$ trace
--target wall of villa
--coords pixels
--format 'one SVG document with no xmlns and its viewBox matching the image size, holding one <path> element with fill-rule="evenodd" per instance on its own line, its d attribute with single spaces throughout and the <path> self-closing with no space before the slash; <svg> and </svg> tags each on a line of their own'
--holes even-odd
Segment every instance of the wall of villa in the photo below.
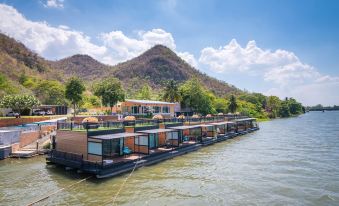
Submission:
<svg viewBox="0 0 339 206">
<path fill-rule="evenodd" d="M 85 160 L 87 157 L 87 136 L 86 132 L 82 132 L 66 131 L 58 130 L 56 137 L 56 149 L 59 151 L 73 153 L 83 155 Z"/>
</svg>

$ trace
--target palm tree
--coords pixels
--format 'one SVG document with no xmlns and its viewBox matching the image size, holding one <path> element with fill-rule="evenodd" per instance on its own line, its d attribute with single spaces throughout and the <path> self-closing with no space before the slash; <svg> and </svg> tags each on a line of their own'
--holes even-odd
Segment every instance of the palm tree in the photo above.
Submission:
<svg viewBox="0 0 339 206">
<path fill-rule="evenodd" d="M 174 102 L 179 102 L 181 99 L 181 97 L 177 83 L 173 80 L 170 80 L 167 84 L 164 90 L 164 93 L 163 98 L 165 101 Z"/>
</svg>

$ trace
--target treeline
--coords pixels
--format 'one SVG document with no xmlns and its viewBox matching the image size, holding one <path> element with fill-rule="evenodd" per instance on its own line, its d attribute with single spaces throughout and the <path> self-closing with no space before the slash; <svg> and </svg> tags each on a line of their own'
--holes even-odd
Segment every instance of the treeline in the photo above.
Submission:
<svg viewBox="0 0 339 206">
<path fill-rule="evenodd" d="M 339 110 L 339 106 L 335 105 L 331 106 L 324 106 L 320 104 L 313 106 L 307 106 L 306 109 L 308 111 L 315 111 L 330 110 Z"/>
<path fill-rule="evenodd" d="M 180 102 L 182 108 L 190 108 L 194 113 L 202 115 L 224 113 L 222 114 L 233 113 L 237 113 L 263 119 L 282 117 L 287 117 L 305 112 L 305 108 L 293 98 L 287 98 L 282 100 L 275 96 L 266 96 L 260 93 L 251 93 L 245 92 L 231 93 L 222 97 L 216 95 L 204 87 L 198 80 L 194 78 L 183 83 L 179 84 L 173 80 L 168 81 L 165 87 L 161 91 L 152 89 L 148 84 L 143 85 L 140 90 L 131 92 L 125 91 L 120 81 L 115 78 L 108 78 L 90 85 L 85 85 L 83 81 L 75 77 L 69 79 L 65 84 L 52 80 L 45 80 L 39 79 L 22 74 L 19 79 L 20 85 L 34 92 L 30 94 L 21 95 L 14 93 L 10 95 L 0 95 L 0 107 L 12 108 L 18 112 L 26 111 L 40 104 L 61 105 L 71 105 L 75 110 L 99 107 L 102 105 L 112 107 L 119 101 L 124 101 L 125 98 L 136 99 L 143 99 L 160 100 L 172 102 Z M 0 86 L 6 86 L 6 81 L 2 85 L 0 80 Z"/>
</svg>

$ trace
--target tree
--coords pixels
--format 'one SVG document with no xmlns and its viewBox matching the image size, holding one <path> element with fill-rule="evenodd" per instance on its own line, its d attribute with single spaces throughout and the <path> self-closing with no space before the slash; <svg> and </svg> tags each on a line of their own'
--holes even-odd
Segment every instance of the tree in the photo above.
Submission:
<svg viewBox="0 0 339 206">
<path fill-rule="evenodd" d="M 138 99 L 148 100 L 151 99 L 152 91 L 151 87 L 147 84 L 145 84 L 140 90 L 138 95 Z"/>
<path fill-rule="evenodd" d="M 236 111 L 238 106 L 237 103 L 236 97 L 233 95 L 231 95 L 229 102 L 228 108 L 231 113 L 235 113 Z"/>
<path fill-rule="evenodd" d="M 40 103 L 38 99 L 35 96 L 31 95 L 7 95 L 3 97 L 0 103 L 0 106 L 4 108 L 10 108 L 15 111 L 19 112 L 20 114 L 25 110 L 29 109 L 30 110 L 34 107 L 39 105 Z"/>
<path fill-rule="evenodd" d="M 17 93 L 18 91 L 17 87 L 12 84 L 6 77 L 5 75 L 1 74 L 0 75 L 0 96 L 4 95 L 5 94 L 10 94 Z"/>
<path fill-rule="evenodd" d="M 225 98 L 216 98 L 213 102 L 213 107 L 215 108 L 216 112 L 221 113 L 226 113 L 227 111 L 228 102 L 227 101 Z"/>
<path fill-rule="evenodd" d="M 183 107 L 187 107 L 191 108 L 194 112 L 196 112 L 200 113 L 204 115 L 210 113 L 214 113 L 214 109 L 212 105 L 211 95 L 201 86 L 196 78 L 193 78 L 193 79 L 186 81 L 179 89 L 182 99 L 181 103 Z"/>
<path fill-rule="evenodd" d="M 269 96 L 267 99 L 267 109 L 270 113 L 270 117 L 272 118 L 276 118 L 278 115 L 281 102 L 281 100 L 276 96 Z"/>
<path fill-rule="evenodd" d="M 85 87 L 83 83 L 80 79 L 76 77 L 71 77 L 66 83 L 65 97 L 70 101 L 73 106 L 74 110 L 74 118 L 76 114 L 76 105 L 82 101 L 82 95 L 85 90 Z"/>
<path fill-rule="evenodd" d="M 99 97 L 100 97 L 103 104 L 105 105 L 109 105 L 111 109 L 111 113 L 112 112 L 113 106 L 119 101 L 124 101 L 125 97 L 125 93 L 119 80 L 115 78 L 108 78 L 103 81 L 99 83 L 94 86 L 94 94 Z"/>
<path fill-rule="evenodd" d="M 281 104 L 281 107 L 279 109 L 279 116 L 282 117 L 289 117 L 290 115 L 289 107 L 288 103 L 289 102 L 285 100 L 285 102 L 284 100 Z"/>
<path fill-rule="evenodd" d="M 164 101 L 175 102 L 180 102 L 181 100 L 181 96 L 179 90 L 179 88 L 177 84 L 174 80 L 170 80 L 167 84 L 164 90 L 164 94 L 163 97 Z"/>
<path fill-rule="evenodd" d="M 45 104 L 49 104 L 54 105 L 54 104 L 59 105 L 65 104 L 66 103 L 65 94 L 65 89 L 63 85 L 57 81 L 51 80 L 41 80 L 34 89 L 34 92 L 39 99 Z"/>
<path fill-rule="evenodd" d="M 291 98 L 288 100 L 289 110 L 292 115 L 297 115 L 303 113 L 303 108 L 302 104 L 296 101 L 295 99 Z"/>
</svg>

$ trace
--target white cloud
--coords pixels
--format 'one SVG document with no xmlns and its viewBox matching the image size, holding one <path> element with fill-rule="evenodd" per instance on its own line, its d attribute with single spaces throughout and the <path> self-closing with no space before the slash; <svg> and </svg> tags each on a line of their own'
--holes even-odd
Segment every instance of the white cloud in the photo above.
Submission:
<svg viewBox="0 0 339 206">
<path fill-rule="evenodd" d="M 48 59 L 59 59 L 76 54 L 87 54 L 102 62 L 113 65 L 126 60 L 136 57 L 158 43 L 166 46 L 175 51 L 176 47 L 172 34 L 162 29 L 153 29 L 149 31 L 139 31 L 135 39 L 127 36 L 121 31 L 114 31 L 107 33 L 103 33 L 99 35 L 102 45 L 93 44 L 90 38 L 81 32 L 73 30 L 65 25 L 60 25 L 56 27 L 49 25 L 45 22 L 34 22 L 27 19 L 14 8 L 0 3 L 0 31 L 22 42 L 29 48 Z M 181 57 L 196 66 L 197 65 L 193 55 L 186 52 L 181 53 L 177 52 Z M 61 3 L 64 1 L 57 1 L 56 3 Z M 51 1 L 50 6 L 55 5 Z"/>
<path fill-rule="evenodd" d="M 62 8 L 64 7 L 63 2 L 64 4 L 64 0 L 47 0 L 43 5 L 45 6 L 43 7 L 50 8 Z"/>
<path fill-rule="evenodd" d="M 179 52 L 177 53 L 179 57 L 180 57 L 192 66 L 196 68 L 198 68 L 198 63 L 196 59 L 193 54 L 191 54 L 188 52 Z"/>
<path fill-rule="evenodd" d="M 90 37 L 86 36 L 82 32 L 71 30 L 65 26 L 53 27 L 44 22 L 35 22 L 28 20 L 15 9 L 13 7 L 2 4 L 0 4 L 0 31 L 20 41 L 30 48 L 46 58 L 51 59 L 57 59 L 79 53 L 84 54 L 88 54 L 95 57 L 104 55 L 107 49 L 102 46 L 98 46 L 90 42 Z"/>
<path fill-rule="evenodd" d="M 169 33 L 161 29 L 153 29 L 149 31 L 142 31 L 138 32 L 138 38 L 132 38 L 128 37 L 121 31 L 114 31 L 107 33 L 101 33 L 100 38 L 104 44 L 109 50 L 110 55 L 106 58 L 104 60 L 106 63 L 113 64 L 130 59 L 139 55 L 153 46 L 159 44 L 165 45 L 166 46 L 173 50 L 175 50 L 176 47 L 173 36 Z"/>
<path fill-rule="evenodd" d="M 245 48 L 239 45 L 235 39 L 226 45 L 217 49 L 210 47 L 202 49 L 199 61 L 202 65 L 206 66 L 209 73 L 214 72 L 224 75 L 238 73 L 242 75 L 248 75 L 255 76 L 257 83 L 264 82 L 270 82 L 273 87 L 265 93 L 271 95 L 276 95 L 282 98 L 287 97 L 294 97 L 306 104 L 312 105 L 321 102 L 328 104 L 339 104 L 339 77 L 333 77 L 322 74 L 313 67 L 303 62 L 292 52 L 280 49 L 273 51 L 263 49 L 258 47 L 255 41 L 249 41 Z"/>
</svg>

